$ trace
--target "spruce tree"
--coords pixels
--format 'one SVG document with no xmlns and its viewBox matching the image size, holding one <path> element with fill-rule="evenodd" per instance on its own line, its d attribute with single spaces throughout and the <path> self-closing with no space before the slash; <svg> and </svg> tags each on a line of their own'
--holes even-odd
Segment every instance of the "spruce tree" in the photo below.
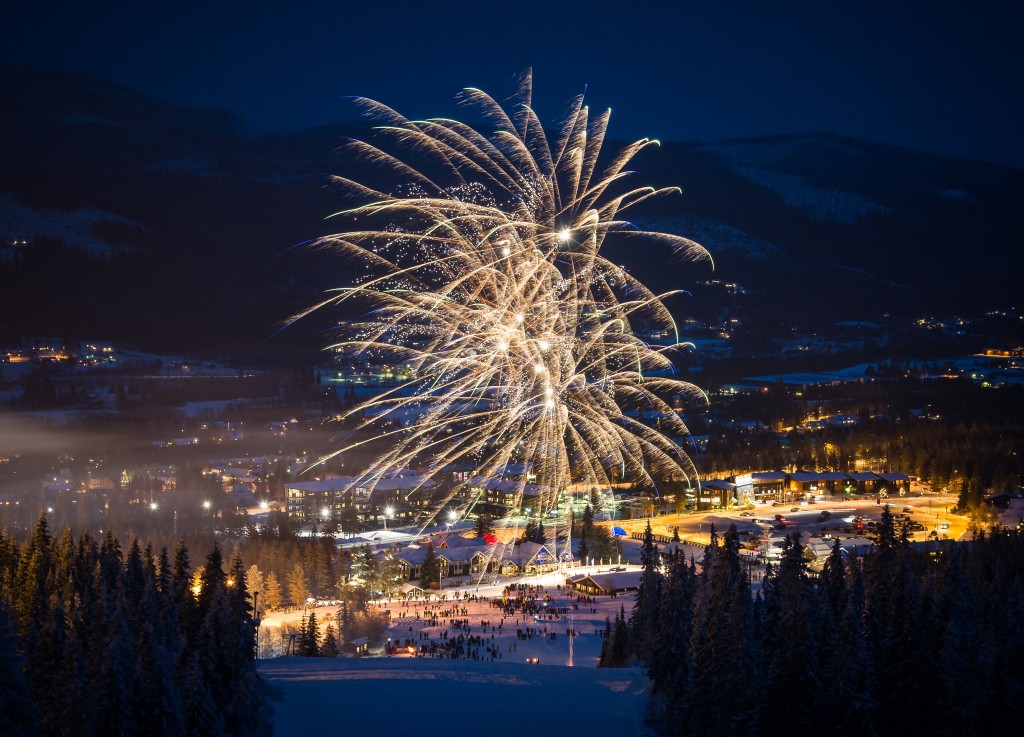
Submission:
<svg viewBox="0 0 1024 737">
<path fill-rule="evenodd" d="M 183 647 L 187 647 L 197 628 L 196 617 L 196 597 L 193 589 L 192 572 L 188 551 L 183 540 L 179 540 L 175 550 L 171 580 L 171 589 L 172 597 L 177 613 L 177 617 L 180 624 Z"/>
<path fill-rule="evenodd" d="M 381 570 L 380 563 L 369 547 L 364 545 L 357 548 L 353 554 L 349 569 L 351 581 L 358 583 L 361 588 L 368 592 L 381 590 Z"/>
<path fill-rule="evenodd" d="M 109 602 L 104 627 L 105 645 L 100 653 L 96 653 L 95 677 L 91 684 L 91 690 L 97 706 L 96 733 L 118 737 L 126 737 L 135 733 L 140 727 L 135 720 L 133 690 L 138 673 L 138 665 L 131 637 L 131 629 L 120 593 L 120 580 L 102 581 L 103 586 L 112 585 L 113 589 L 104 598 Z M 101 565 L 112 565 L 115 558 L 109 555 Z"/>
<path fill-rule="evenodd" d="M 148 734 L 172 737 L 183 735 L 185 726 L 181 716 L 181 704 L 178 681 L 175 677 L 175 661 L 178 655 L 179 639 L 172 628 L 175 620 L 165 621 L 164 617 L 174 617 L 174 609 L 169 600 L 159 592 L 155 569 L 149 565 L 139 565 L 138 546 L 134 544 L 128 558 L 125 578 L 137 577 L 137 594 L 130 603 L 132 611 L 130 619 L 135 650 L 137 677 L 133 685 L 133 708 L 139 727 Z"/>
<path fill-rule="evenodd" d="M 320 647 L 321 643 L 318 623 L 315 611 L 310 611 L 309 615 L 305 622 L 305 628 L 302 634 L 302 655 L 309 657 L 318 657 L 320 654 Z"/>
<path fill-rule="evenodd" d="M 620 604 L 620 611 L 617 616 L 610 646 L 610 667 L 623 667 L 627 664 L 629 656 L 630 633 L 624 609 Z"/>
<path fill-rule="evenodd" d="M 738 535 L 733 525 L 724 537 L 724 544 L 719 545 L 717 534 L 712 526 L 711 544 L 706 551 L 695 598 L 693 630 L 690 642 L 690 657 L 693 669 L 687 691 L 689 697 L 685 717 L 687 730 L 693 734 L 708 734 L 722 730 L 745 732 L 751 727 L 756 715 L 752 689 L 757 677 L 737 679 L 737 674 L 755 674 L 757 658 L 752 641 L 752 605 L 749 584 L 740 564 Z"/>
<path fill-rule="evenodd" d="M 100 544 L 84 533 L 76 543 L 67 531 L 53 542 L 43 519 L 12 563 L 8 538 L 0 537 L 0 734 L 23 734 L 23 721 L 35 702 L 47 705 L 34 716 L 41 737 L 93 737 L 144 734 L 165 737 L 181 737 L 185 734 L 222 735 L 268 735 L 273 724 L 265 687 L 255 671 L 252 624 L 241 560 L 236 558 L 226 581 L 216 545 L 196 581 L 202 592 L 198 600 L 176 582 L 189 580 L 187 554 L 181 545 L 173 566 L 164 549 L 157 560 L 152 548 L 133 540 L 125 557 L 117 540 L 109 531 Z M 5 626 L 8 600 L 40 615 L 26 632 L 31 640 L 31 649 L 19 633 L 16 651 L 25 653 L 25 678 L 7 679 L 5 645 L 13 643 Z M 185 636 L 180 625 L 179 612 L 198 625 Z M 19 697 L 18 704 L 3 702 L 9 692 Z M 26 683 L 32 694 L 20 693 Z"/>
<path fill-rule="evenodd" d="M 837 634 L 835 643 L 826 660 L 828 666 L 827 675 L 824 679 L 826 711 L 844 733 L 876 734 L 877 715 L 876 688 L 871 651 L 866 641 L 863 618 L 865 597 L 861 561 L 854 556 L 847 565 L 846 585 L 847 597 L 845 609 L 836 622 Z M 828 609 L 828 601 L 822 604 Z"/>
<path fill-rule="evenodd" d="M 199 651 L 193 651 L 187 661 L 183 683 L 183 705 L 186 733 L 192 737 L 227 737 L 222 712 L 217 708 L 210 685 L 207 680 L 206 672 L 211 671 L 212 667 L 203 667 L 203 661 L 208 659 L 207 655 Z"/>
<path fill-rule="evenodd" d="M 598 667 L 610 667 L 610 644 L 613 632 L 610 617 L 606 616 L 605 626 L 603 630 L 602 642 L 600 654 L 598 662 Z"/>
<path fill-rule="evenodd" d="M 840 621 L 844 615 L 848 601 L 848 595 L 846 583 L 846 568 L 842 558 L 842 552 L 839 539 L 835 538 L 831 551 L 823 566 L 818 579 L 818 587 L 832 616 L 834 621 Z"/>
<path fill-rule="evenodd" d="M 629 644 L 629 629 L 625 615 L 624 608 L 620 607 L 620 611 L 617 615 L 613 625 L 606 617 L 605 635 L 598 667 L 617 668 L 625 666 L 628 660 Z"/>
<path fill-rule="evenodd" d="M 265 582 L 265 589 L 262 599 L 266 606 L 266 610 L 275 611 L 280 609 L 282 601 L 281 588 L 276 573 L 272 571 L 268 573 Z"/>
<path fill-rule="evenodd" d="M 395 555 L 393 551 L 389 550 L 384 553 L 380 562 L 380 590 L 385 597 L 390 597 L 399 591 L 405 579 L 405 569 L 400 559 Z"/>
<path fill-rule="evenodd" d="M 423 589 L 429 589 L 435 583 L 440 584 L 441 562 L 437 559 L 432 542 L 428 542 L 423 563 L 421 566 L 421 571 L 420 584 Z"/>
<path fill-rule="evenodd" d="M 494 533 L 494 527 L 492 518 L 490 515 L 481 513 L 477 517 L 475 529 L 477 537 L 483 538 Z"/>
<path fill-rule="evenodd" d="M 590 549 L 588 541 L 593 527 L 593 513 L 589 503 L 585 508 L 582 517 L 580 531 L 578 536 L 577 555 L 582 564 L 586 564 L 590 554 Z"/>
<path fill-rule="evenodd" d="M 26 656 L 26 671 L 31 681 L 35 678 L 34 674 L 49 667 L 47 663 L 41 661 L 35 654 L 41 628 L 49 618 L 49 594 L 48 581 L 51 565 L 51 540 L 45 513 L 40 516 L 31 537 L 20 553 L 14 588 L 15 597 L 14 602 L 22 648 L 21 653 Z"/>
<path fill-rule="evenodd" d="M 658 549 L 654 544 L 651 526 L 648 520 L 644 534 L 641 550 L 641 564 L 643 568 L 630 623 L 630 630 L 632 637 L 632 650 L 637 658 L 648 664 L 657 645 L 658 627 L 660 619 L 659 611 L 662 591 L 662 577 L 659 571 L 660 559 Z"/>
<path fill-rule="evenodd" d="M 305 570 L 301 562 L 296 562 L 288 576 L 287 581 L 288 596 L 291 601 L 293 606 L 303 606 L 311 595 Z"/>
<path fill-rule="evenodd" d="M 323 642 L 321 646 L 320 653 L 321 657 L 338 657 L 340 653 L 337 640 L 337 634 L 333 622 L 329 619 L 324 631 Z"/>
<path fill-rule="evenodd" d="M 798 533 L 786 538 L 781 560 L 770 584 L 764 588 L 765 610 L 771 626 L 765 637 L 764 661 L 766 669 L 761 695 L 761 718 L 763 723 L 774 724 L 783 721 L 799 729 L 809 729 L 816 723 L 821 691 L 819 655 L 820 645 L 819 637 L 821 621 L 817 611 L 817 600 L 812 582 L 807 575 L 806 564 Z M 806 707 L 794 715 L 789 707 L 788 696 L 799 692 Z"/>
<path fill-rule="evenodd" d="M 257 611 L 254 611 L 254 616 L 260 616 L 266 609 L 266 598 L 264 594 L 265 585 L 263 575 L 258 566 L 254 564 L 247 569 L 245 576 L 246 586 L 250 594 L 258 594 L 255 598 Z"/>
<path fill-rule="evenodd" d="M 660 604 L 655 647 L 648 661 L 648 674 L 651 681 L 652 698 L 649 704 L 648 716 L 651 723 L 659 732 L 668 733 L 683 720 L 683 705 L 687 698 L 687 688 L 692 670 L 690 655 L 690 638 L 692 633 L 693 601 L 696 578 L 693 566 L 688 564 L 683 555 L 677 551 L 666 561 L 667 573 L 664 581 Z"/>
</svg>

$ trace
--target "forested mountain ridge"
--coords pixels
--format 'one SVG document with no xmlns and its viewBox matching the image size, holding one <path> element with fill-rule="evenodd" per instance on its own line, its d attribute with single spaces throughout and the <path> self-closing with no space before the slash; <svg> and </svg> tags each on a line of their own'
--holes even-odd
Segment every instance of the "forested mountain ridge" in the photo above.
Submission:
<svg viewBox="0 0 1024 737">
<path fill-rule="evenodd" d="M 230 112 L 181 107 L 159 102 L 104 80 L 23 68 L 3 68 L 0 77 L 0 263 L 0 338 L 45 334 L 134 340 L 154 348 L 209 351 L 321 345 L 316 322 L 275 335 L 282 320 L 350 279 L 350 265 L 302 248 L 301 244 L 333 229 L 327 216 L 347 205 L 328 177 L 365 173 L 338 151 L 348 135 L 373 136 L 365 123 L 342 124 L 288 133 L 256 134 Z M 750 312 L 781 322 L 868 319 L 883 312 L 916 316 L 1006 305 L 1024 268 L 1024 255 L 1017 246 L 1024 224 L 1024 171 L 823 134 L 718 142 L 669 142 L 641 153 L 631 183 L 680 186 L 684 190 L 631 215 L 638 227 L 652 226 L 695 238 L 712 252 L 716 267 L 679 263 L 666 253 L 637 253 L 609 240 L 607 251 L 657 290 L 685 288 L 712 277 L 748 287 Z M 670 305 L 681 316 L 702 310 L 698 299 Z"/>
</svg>

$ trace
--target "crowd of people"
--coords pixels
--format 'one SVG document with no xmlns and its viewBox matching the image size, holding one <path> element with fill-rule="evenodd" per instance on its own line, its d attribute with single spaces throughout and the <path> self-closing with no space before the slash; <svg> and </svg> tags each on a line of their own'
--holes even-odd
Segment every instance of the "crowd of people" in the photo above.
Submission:
<svg viewBox="0 0 1024 737">
<path fill-rule="evenodd" d="M 379 603 L 391 613 L 393 630 L 399 635 L 390 637 L 385 650 L 388 655 L 494 661 L 518 652 L 520 642 L 538 639 L 553 641 L 562 633 L 567 637 L 578 637 L 580 632 L 573 626 L 573 615 L 582 608 L 591 613 L 596 613 L 594 596 L 579 595 L 562 585 L 551 587 L 528 584 L 511 584 L 503 589 L 500 595 L 486 596 L 471 592 L 455 592 L 427 599 L 417 597 Z M 493 617 L 479 616 L 483 608 L 497 611 Z M 515 627 L 515 640 L 509 641 L 511 627 Z M 539 662 L 538 658 L 528 659 L 532 662 Z"/>
</svg>

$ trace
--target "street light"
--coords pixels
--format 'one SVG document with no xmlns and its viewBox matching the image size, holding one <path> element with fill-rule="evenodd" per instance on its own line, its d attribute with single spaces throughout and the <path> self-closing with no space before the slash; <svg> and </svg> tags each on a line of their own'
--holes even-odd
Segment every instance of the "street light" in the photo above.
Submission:
<svg viewBox="0 0 1024 737">
<path fill-rule="evenodd" d="M 387 531 L 387 520 L 394 512 L 393 507 L 389 506 L 384 509 L 384 530 Z"/>
</svg>

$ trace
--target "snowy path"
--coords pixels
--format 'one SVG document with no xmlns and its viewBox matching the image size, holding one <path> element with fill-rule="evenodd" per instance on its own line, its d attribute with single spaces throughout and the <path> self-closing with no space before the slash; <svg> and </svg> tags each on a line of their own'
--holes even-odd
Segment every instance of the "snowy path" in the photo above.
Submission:
<svg viewBox="0 0 1024 737">
<path fill-rule="evenodd" d="M 621 737 L 640 737 L 646 733 L 643 723 L 647 678 L 640 669 L 568 668 L 554 665 L 417 658 L 288 658 L 260 661 L 259 672 L 284 693 L 284 701 L 274 704 L 276 737 L 293 737 L 335 733 L 388 735 L 442 735 L 455 730 L 461 733 L 485 732 L 489 737 L 516 737 L 540 729 L 546 734 L 617 735 Z"/>
</svg>

